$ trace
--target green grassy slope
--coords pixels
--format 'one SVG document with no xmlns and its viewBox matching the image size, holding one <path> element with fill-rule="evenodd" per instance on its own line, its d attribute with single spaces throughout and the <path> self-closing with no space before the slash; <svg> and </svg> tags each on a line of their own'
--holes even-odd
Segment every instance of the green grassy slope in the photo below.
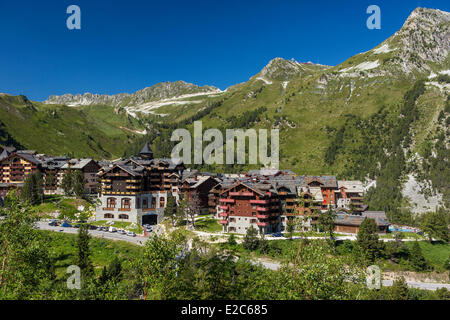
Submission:
<svg viewBox="0 0 450 320">
<path fill-rule="evenodd" d="M 122 156 L 128 145 L 132 143 L 141 136 L 132 130 L 143 130 L 143 126 L 136 120 L 130 117 L 123 111 L 106 106 L 70 107 L 58 105 L 47 105 L 30 101 L 24 96 L 15 96 L 1 95 L 0 100 L 0 118 L 3 126 L 2 130 L 25 148 L 35 150 L 39 152 L 57 155 L 67 154 L 77 157 L 112 158 Z"/>
</svg>

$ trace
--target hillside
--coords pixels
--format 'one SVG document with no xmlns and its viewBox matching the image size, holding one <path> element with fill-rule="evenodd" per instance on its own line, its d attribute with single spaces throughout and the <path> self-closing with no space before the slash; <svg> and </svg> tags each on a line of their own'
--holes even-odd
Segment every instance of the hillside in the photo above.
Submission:
<svg viewBox="0 0 450 320">
<path fill-rule="evenodd" d="M 171 132 L 178 127 L 192 128 L 193 120 L 203 120 L 203 128 L 280 128 L 280 167 L 292 170 L 300 174 L 334 174 L 340 178 L 377 179 L 378 191 L 368 196 L 372 209 L 396 209 L 398 214 L 404 209 L 416 212 L 431 210 L 450 199 L 449 182 L 449 146 L 450 40 L 450 13 L 431 9 L 418 8 L 413 11 L 400 30 L 373 49 L 354 56 L 336 66 L 326 66 L 276 58 L 246 82 L 235 85 L 224 91 L 208 86 L 201 87 L 181 81 L 161 83 L 132 94 L 98 95 L 93 94 L 52 96 L 42 104 L 15 97 L 22 101 L 0 98 L 1 124 L 0 137 L 43 152 L 58 153 L 73 151 L 77 155 L 96 155 L 111 158 L 136 151 L 145 139 L 153 139 L 155 156 L 169 156 L 173 144 L 170 140 Z M 206 170 L 225 171 L 247 170 L 250 166 L 202 166 Z M 134 132 L 145 128 L 151 133 L 151 138 Z M 425 199 L 419 203 L 408 202 L 419 194 Z"/>
<path fill-rule="evenodd" d="M 74 108 L 61 105 L 47 105 L 31 101 L 23 96 L 13 96 L 2 94 L 0 98 L 0 130 L 1 143 L 35 150 L 39 152 L 57 155 L 67 154 L 79 157 L 110 158 L 116 158 L 122 156 L 128 145 L 141 138 L 144 134 L 136 132 L 144 129 L 143 125 L 137 120 L 126 114 L 123 110 L 111 108 L 110 106 L 88 106 L 81 108 Z"/>
</svg>

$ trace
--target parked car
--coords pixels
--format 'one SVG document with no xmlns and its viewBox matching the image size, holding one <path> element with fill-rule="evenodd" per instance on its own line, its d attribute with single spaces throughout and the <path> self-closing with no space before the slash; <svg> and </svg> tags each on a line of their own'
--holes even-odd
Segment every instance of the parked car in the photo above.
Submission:
<svg viewBox="0 0 450 320">
<path fill-rule="evenodd" d="M 65 221 L 60 225 L 63 227 L 72 227 L 72 225 L 66 221 Z"/>
<path fill-rule="evenodd" d="M 98 227 L 94 225 L 88 225 L 88 229 L 91 230 L 96 230 L 100 228 L 96 228 Z"/>
<path fill-rule="evenodd" d="M 118 231 L 117 230 L 117 229 L 113 227 L 109 227 L 109 232 L 113 233 Z"/>
<path fill-rule="evenodd" d="M 116 232 L 119 234 L 125 235 L 126 233 L 127 232 L 123 230 L 121 229 Z"/>
<path fill-rule="evenodd" d="M 130 232 L 127 233 L 128 236 L 134 237 L 137 235 L 135 233 L 130 231 Z"/>
<path fill-rule="evenodd" d="M 47 225 L 52 226 L 58 226 L 58 223 L 56 221 L 52 221 Z"/>
<path fill-rule="evenodd" d="M 274 233 L 273 232 L 272 237 L 284 237 L 284 235 L 280 232 L 276 233 Z"/>
</svg>

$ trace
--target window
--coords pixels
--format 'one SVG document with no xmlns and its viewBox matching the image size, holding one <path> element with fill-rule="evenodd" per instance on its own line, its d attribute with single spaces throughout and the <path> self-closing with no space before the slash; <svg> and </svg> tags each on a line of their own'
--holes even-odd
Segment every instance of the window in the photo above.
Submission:
<svg viewBox="0 0 450 320">
<path fill-rule="evenodd" d="M 151 208 L 156 208 L 156 198 L 153 197 L 152 200 L 151 204 Z"/>
<path fill-rule="evenodd" d="M 165 206 L 165 198 L 164 197 L 160 197 L 160 202 L 159 200 L 160 204 L 160 208 L 164 208 Z"/>
<path fill-rule="evenodd" d="M 125 209 L 130 209 L 131 203 L 131 199 L 127 198 L 123 198 L 121 201 L 121 207 Z"/>
<path fill-rule="evenodd" d="M 115 208 L 116 204 L 116 199 L 114 198 L 107 198 L 107 207 L 110 208 Z"/>
<path fill-rule="evenodd" d="M 143 199 L 142 207 L 144 208 L 148 208 L 148 203 L 147 199 Z"/>
<path fill-rule="evenodd" d="M 128 220 L 129 218 L 130 217 L 126 214 L 120 214 L 119 216 L 119 220 L 120 219 Z"/>
<path fill-rule="evenodd" d="M 106 213 L 108 214 L 104 214 L 104 218 L 112 218 L 110 219 L 114 218 L 114 215 L 110 213 Z"/>
</svg>

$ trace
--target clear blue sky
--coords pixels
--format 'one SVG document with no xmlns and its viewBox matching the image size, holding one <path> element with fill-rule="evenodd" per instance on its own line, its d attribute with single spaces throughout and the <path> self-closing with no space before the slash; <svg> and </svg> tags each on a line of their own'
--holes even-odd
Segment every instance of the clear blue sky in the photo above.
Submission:
<svg viewBox="0 0 450 320">
<path fill-rule="evenodd" d="M 293 58 L 301 62 L 309 61 L 330 65 L 338 64 L 355 54 L 373 48 L 400 28 L 412 10 L 419 6 L 450 11 L 450 1 L 444 0 L 369 0 L 342 1 L 334 0 L 248 1 L 192 0 L 172 1 L 132 0 L 121 1 L 77 0 L 34 1 L 28 0 L 14 1 L 0 0 L 0 91 L 16 95 L 23 94 L 33 100 L 42 101 L 52 94 L 85 93 L 115 94 L 122 92 L 133 92 L 159 82 L 181 80 L 201 85 L 211 85 L 224 89 L 231 85 L 246 81 L 268 63 L 273 57 Z M 66 25 L 66 7 L 76 3 L 81 9 L 81 30 L 67 30 Z M 381 9 L 381 30 L 370 30 L 366 28 L 366 7 L 376 3 Z"/>
</svg>

